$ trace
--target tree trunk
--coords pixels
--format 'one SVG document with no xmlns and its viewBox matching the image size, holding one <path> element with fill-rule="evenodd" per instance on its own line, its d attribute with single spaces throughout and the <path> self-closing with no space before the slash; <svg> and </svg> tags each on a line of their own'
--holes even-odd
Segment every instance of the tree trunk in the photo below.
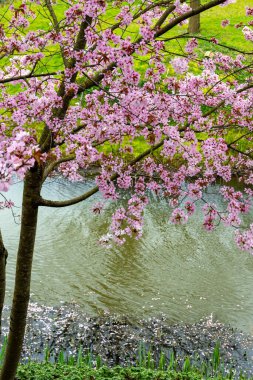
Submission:
<svg viewBox="0 0 253 380">
<path fill-rule="evenodd" d="M 10 321 L 10 329 L 8 337 L 6 352 L 0 378 L 2 380 L 14 380 L 18 364 L 20 359 L 25 331 L 27 313 L 29 301 L 32 264 L 37 222 L 38 210 L 37 199 L 40 194 L 41 186 L 41 175 L 37 165 L 26 173 L 24 184 L 22 210 L 21 227 L 19 244 L 16 267 L 15 285 L 11 312 Z"/>
<path fill-rule="evenodd" d="M 188 32 L 191 34 L 199 33 L 200 31 L 200 14 L 190 17 L 189 21 Z M 200 0 L 190 0 L 190 5 L 192 9 L 195 9 L 201 6 Z"/>
<path fill-rule="evenodd" d="M 0 229 L 0 333 L 1 335 L 2 317 L 2 312 L 4 304 L 5 295 L 6 283 L 6 263 L 8 254 L 3 242 L 1 231 Z"/>
</svg>

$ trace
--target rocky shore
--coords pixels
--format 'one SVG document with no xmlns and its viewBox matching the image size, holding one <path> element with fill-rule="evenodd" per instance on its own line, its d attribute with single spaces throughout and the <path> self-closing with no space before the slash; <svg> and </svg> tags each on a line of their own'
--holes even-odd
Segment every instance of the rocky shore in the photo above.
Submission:
<svg viewBox="0 0 253 380">
<path fill-rule="evenodd" d="M 103 363 L 109 365 L 136 365 L 140 359 L 140 351 L 151 352 L 155 361 L 159 360 L 160 354 L 164 353 L 168 361 L 172 351 L 180 364 L 187 355 L 193 361 L 210 361 L 212 357 L 214 348 L 218 341 L 220 345 L 221 360 L 224 364 L 225 371 L 234 370 L 238 373 L 242 373 L 248 376 L 253 374 L 253 338 L 220 323 L 210 318 L 204 319 L 195 324 L 183 325 L 179 324 L 171 325 L 164 318 L 144 320 L 133 323 L 125 317 L 121 317 L 106 315 L 102 317 L 88 317 L 77 305 L 64 305 L 60 307 L 47 307 L 32 303 L 29 309 L 28 321 L 23 352 L 23 361 L 31 360 L 44 360 L 45 352 L 50 353 L 51 360 L 55 360 L 61 351 L 68 356 L 76 355 L 81 349 L 85 355 L 89 352 L 94 361 L 99 354 Z M 9 309 L 5 307 L 3 322 L 3 336 L 8 333 L 8 319 Z"/>
</svg>

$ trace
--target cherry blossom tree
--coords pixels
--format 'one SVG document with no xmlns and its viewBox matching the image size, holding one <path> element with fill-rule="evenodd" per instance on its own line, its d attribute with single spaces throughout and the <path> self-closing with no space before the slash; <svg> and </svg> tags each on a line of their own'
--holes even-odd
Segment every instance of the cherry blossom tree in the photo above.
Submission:
<svg viewBox="0 0 253 380">
<path fill-rule="evenodd" d="M 241 51 L 233 46 L 226 46 L 213 37 L 192 37 L 180 27 L 190 18 L 214 7 L 227 5 L 235 0 L 219 0 L 203 1 L 201 6 L 191 9 L 184 0 L 111 0 L 25 1 L 0 11 L 0 189 L 2 196 L 1 208 L 12 208 L 13 204 L 6 193 L 16 177 L 24 181 L 20 237 L 18 250 L 15 285 L 6 354 L 0 377 L 5 380 L 13 380 L 21 353 L 30 293 L 30 281 L 39 207 L 66 207 L 83 201 L 100 191 L 105 201 L 119 199 L 123 189 L 129 193 L 128 205 L 117 209 L 112 216 L 112 223 L 107 235 L 101 237 L 101 244 L 123 244 L 127 238 L 141 238 L 144 210 L 149 201 L 147 193 L 151 191 L 168 201 L 168 220 L 178 224 L 185 223 L 194 212 L 197 203 L 202 204 L 204 229 L 211 231 L 220 223 L 235 227 L 237 244 L 244 250 L 253 250 L 253 224 L 245 227 L 243 214 L 249 212 L 252 202 L 253 169 L 252 142 L 253 125 L 252 114 L 253 92 L 251 51 Z M 96 185 L 87 192 L 71 199 L 55 201 L 41 197 L 41 190 L 48 177 L 61 175 L 72 181 L 84 181 L 86 172 L 95 164 L 98 170 L 95 180 Z M 205 194 L 218 181 L 222 184 L 219 191 L 224 200 L 224 209 L 206 200 Z M 249 17 L 247 25 L 237 25 L 246 40 L 253 41 L 252 17 L 253 8 L 247 7 L 246 12 Z M 0 238 L 1 266 L 1 282 L 5 272 L 6 250 Z M 201 50 L 201 40 L 208 42 L 218 50 L 207 56 Z M 143 151 L 137 155 L 133 143 L 136 139 L 143 142 Z M 46 27 L 39 29 L 35 25 L 39 16 L 47 20 Z M 243 184 L 243 190 L 238 191 L 231 181 L 234 176 Z M 93 211 L 100 214 L 103 204 L 94 204 Z M 179 53 L 174 51 L 175 40 L 182 42 Z M 4 286 L 0 290 L 0 311 L 3 304 Z M 116 146 L 114 152 L 109 153 L 105 148 L 109 144 Z M 221 27 L 229 25 L 226 19 Z"/>
</svg>

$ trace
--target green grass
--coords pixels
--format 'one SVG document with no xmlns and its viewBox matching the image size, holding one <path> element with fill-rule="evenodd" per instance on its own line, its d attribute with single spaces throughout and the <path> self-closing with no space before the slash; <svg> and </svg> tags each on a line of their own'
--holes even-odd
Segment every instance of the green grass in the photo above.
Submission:
<svg viewBox="0 0 253 380">
<path fill-rule="evenodd" d="M 207 380 L 211 379 L 224 380 L 236 379 L 241 380 L 248 379 L 242 374 L 235 376 L 234 369 L 226 370 L 222 361 L 219 342 L 217 342 L 213 350 L 213 354 L 208 361 L 201 361 L 197 357 L 193 363 L 187 356 L 183 360 L 175 357 L 172 350 L 169 360 L 162 352 L 155 362 L 151 351 L 146 352 L 144 344 L 140 344 L 139 350 L 136 359 L 136 366 L 129 366 L 125 367 L 119 366 L 110 367 L 103 365 L 102 360 L 99 356 L 94 357 L 90 351 L 84 356 L 80 346 L 77 357 L 70 356 L 68 359 L 61 351 L 56 358 L 52 358 L 48 350 L 45 351 L 44 362 L 40 363 L 36 362 L 30 362 L 26 364 L 21 364 L 18 368 L 16 380 L 51 380 L 55 379 L 64 380 L 107 380 L 111 379 L 118 380 Z M 4 347 L 1 351 L 4 352 Z"/>
<path fill-rule="evenodd" d="M 253 46 L 251 42 L 245 40 L 242 34 L 241 28 L 239 29 L 234 28 L 234 25 L 240 23 L 246 24 L 252 18 L 245 16 L 245 6 L 253 6 L 253 0 L 237 0 L 237 2 L 226 7 L 217 7 L 210 10 L 203 14 L 201 21 L 201 32 L 203 35 L 212 37 L 213 36 L 220 40 L 220 42 L 227 44 L 229 46 L 233 46 L 239 49 L 244 50 L 251 51 L 253 50 Z M 220 28 L 221 22 L 221 21 L 225 19 L 230 19 L 230 25 L 225 28 Z"/>
<path fill-rule="evenodd" d="M 203 380 L 203 374 L 196 369 L 178 371 L 174 370 L 170 370 L 148 369 L 140 367 L 134 367 L 124 368 L 119 366 L 112 368 L 104 367 L 104 366 L 98 369 L 80 365 L 82 366 L 63 364 L 53 364 L 47 363 L 41 364 L 35 363 L 31 363 L 19 367 L 16 379 L 19 380 L 52 380 L 56 379 L 63 380 Z M 211 375 L 204 378 L 207 380 L 223 380 L 234 379 L 229 375 L 223 376 L 219 374 L 217 375 Z M 244 379 L 242 376 L 240 379 Z"/>
</svg>

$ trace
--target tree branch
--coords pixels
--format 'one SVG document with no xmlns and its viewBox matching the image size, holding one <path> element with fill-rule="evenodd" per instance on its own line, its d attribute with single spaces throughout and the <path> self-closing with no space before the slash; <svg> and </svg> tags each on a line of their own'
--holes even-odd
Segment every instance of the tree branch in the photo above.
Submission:
<svg viewBox="0 0 253 380">
<path fill-rule="evenodd" d="M 170 6 L 169 6 L 161 16 L 157 22 L 156 23 L 154 29 L 158 29 L 161 28 L 162 24 L 166 21 L 167 17 L 171 14 L 176 7 L 174 6 L 176 5 L 172 5 Z"/>
<path fill-rule="evenodd" d="M 170 22 L 158 31 L 156 32 L 155 37 L 155 38 L 159 37 L 164 34 L 183 21 L 191 17 L 201 13 L 218 5 L 222 4 L 227 0 L 212 0 L 212 1 L 197 8 L 187 12 L 176 18 Z"/>
<path fill-rule="evenodd" d="M 69 155 L 71 156 L 64 157 L 49 164 L 45 169 L 43 173 L 42 183 L 43 182 L 44 182 L 50 173 L 58 166 L 63 163 L 71 161 L 75 158 L 75 155 Z"/>
<path fill-rule="evenodd" d="M 38 205 L 40 206 L 53 207 L 64 207 L 76 204 L 90 197 L 99 191 L 99 188 L 100 187 L 96 186 L 87 192 L 81 195 L 71 199 L 63 201 L 55 201 L 43 199 L 42 196 L 38 201 Z M 144 158 L 151 154 L 154 151 L 160 148 L 163 144 L 166 139 L 162 139 L 159 143 L 148 149 L 139 155 L 129 163 L 126 167 L 133 166 Z M 111 181 L 113 181 L 119 177 L 119 175 L 115 173 L 110 178 Z"/>
<path fill-rule="evenodd" d="M 162 41 L 166 42 L 171 41 L 175 39 L 189 39 L 194 38 L 200 40 L 206 41 L 212 43 L 212 42 L 210 39 L 210 38 L 201 37 L 196 35 L 192 35 L 187 33 L 184 33 L 173 37 L 167 38 Z M 234 51 L 241 54 L 249 55 L 253 55 L 253 52 L 248 52 L 237 49 L 231 46 L 228 46 L 224 44 L 220 43 L 216 43 L 215 45 L 223 47 L 229 50 Z"/>
<path fill-rule="evenodd" d="M 63 78 L 60 85 L 58 90 L 58 94 L 62 99 L 62 107 L 53 109 L 53 116 L 62 119 L 64 118 L 68 109 L 69 105 L 75 95 L 74 91 L 66 92 L 65 85 L 65 78 Z M 77 51 L 84 49 L 86 44 L 85 31 L 91 23 L 92 19 L 91 17 L 86 15 L 85 20 L 81 23 L 77 37 L 74 47 L 74 50 Z M 52 147 L 53 141 L 53 137 L 51 132 L 47 125 L 45 126 L 40 139 L 39 143 L 41 152 L 46 152 Z M 73 58 L 67 64 L 68 69 L 74 68 L 77 61 Z M 76 81 L 77 76 L 77 72 L 75 72 L 70 79 L 70 82 L 73 83 Z"/>
<path fill-rule="evenodd" d="M 231 146 L 229 146 L 229 150 L 230 149 L 236 152 L 245 156 L 246 156 L 252 160 L 253 158 L 253 157 L 250 153 L 244 152 L 241 151 Z"/>
<path fill-rule="evenodd" d="M 229 149 L 233 144 L 234 144 L 242 139 L 247 136 L 253 134 L 253 132 L 251 131 L 246 133 L 245 134 L 240 136 L 233 141 L 228 144 L 227 145 Z"/>
<path fill-rule="evenodd" d="M 5 295 L 6 285 L 6 265 L 8 254 L 8 253 L 4 245 L 2 237 L 1 230 L 0 231 L 0 334 L 1 332 L 2 312 L 4 304 Z"/>
<path fill-rule="evenodd" d="M 50 14 L 53 21 L 54 28 L 57 34 L 61 33 L 60 32 L 59 22 L 52 6 L 51 1 L 52 0 L 45 0 L 45 3 L 48 10 Z M 67 64 L 67 59 L 66 59 L 64 54 L 64 50 L 62 46 L 60 46 L 61 54 L 65 68 Z"/>
<path fill-rule="evenodd" d="M 10 83 L 11 82 L 15 81 L 22 80 L 39 77 L 45 77 L 49 76 L 58 75 L 63 73 L 62 71 L 60 72 L 43 73 L 39 74 L 33 74 L 33 71 L 28 74 L 24 75 L 22 75 L 18 76 L 9 78 L 1 79 L 0 80 L 0 84 Z"/>
</svg>

